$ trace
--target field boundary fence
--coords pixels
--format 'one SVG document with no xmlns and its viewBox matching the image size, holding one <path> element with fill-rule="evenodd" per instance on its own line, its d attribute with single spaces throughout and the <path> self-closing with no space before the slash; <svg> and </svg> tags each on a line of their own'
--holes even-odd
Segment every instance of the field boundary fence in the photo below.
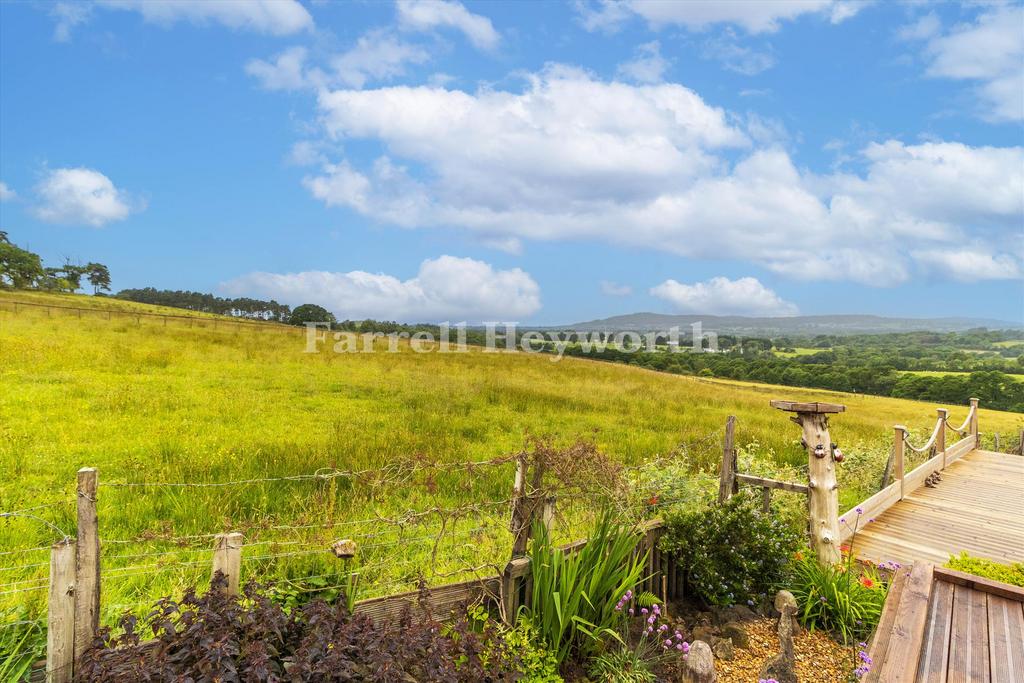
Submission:
<svg viewBox="0 0 1024 683">
<path fill-rule="evenodd" d="M 50 552 L 47 563 L 36 560 L 9 569 L 48 568 L 48 577 L 5 583 L 0 570 L 0 595 L 31 591 L 46 595 L 47 618 L 4 625 L 47 629 L 46 661 L 36 663 L 33 678 L 63 683 L 73 680 L 75 662 L 92 645 L 100 625 L 102 586 L 108 581 L 137 579 L 159 571 L 186 571 L 211 577 L 220 571 L 227 579 L 227 592 L 237 595 L 242 591 L 241 579 L 260 578 L 260 568 L 283 558 L 326 557 L 342 569 L 317 575 L 301 575 L 302 583 L 315 582 L 307 591 L 345 599 L 353 577 L 370 576 L 374 570 L 407 569 L 402 580 L 358 586 L 358 594 L 372 596 L 356 601 L 354 611 L 380 619 L 394 619 L 410 608 L 444 616 L 463 604 L 488 603 L 510 622 L 522 606 L 529 606 L 532 589 L 528 549 L 534 525 L 543 524 L 554 537 L 569 541 L 559 546 L 570 553 L 587 542 L 569 536 L 583 527 L 570 524 L 572 515 L 614 502 L 614 493 L 601 486 L 561 485 L 575 473 L 557 471 L 574 463 L 550 464 L 534 450 L 484 460 L 453 462 L 413 460 L 367 469 L 322 469 L 311 473 L 218 481 L 102 480 L 96 467 L 78 470 L 72 498 L 0 513 L 0 518 L 31 518 L 59 539 L 53 545 L 0 551 L 5 554 Z M 98 505 L 105 495 L 144 488 L 217 490 L 264 484 L 346 481 L 375 488 L 403 486 L 418 477 L 428 483 L 445 474 L 468 478 L 472 488 L 476 473 L 497 468 L 509 476 L 510 493 L 451 505 L 428 505 L 356 519 L 262 524 L 214 533 L 157 536 L 150 540 L 179 547 L 191 557 L 162 566 L 159 552 L 137 552 L 135 546 L 147 539 L 105 537 Z M 639 536 L 637 552 L 648 556 L 648 570 L 640 587 L 668 601 L 682 595 L 683 581 L 674 559 L 657 549 L 663 529 L 661 519 L 646 519 L 647 506 L 629 520 L 636 523 Z M 69 506 L 75 533 L 38 516 L 50 508 Z M 429 570 L 394 555 L 399 549 L 419 543 L 427 550 L 419 559 Z M 722 448 L 722 432 L 718 430 L 688 443 L 690 448 Z M 479 540 L 495 538 L 505 557 L 482 557 L 476 547 Z M 314 531 L 318 539 L 263 539 L 261 533 Z M 624 477 L 660 459 L 633 466 L 619 465 L 618 473 Z M 379 563 L 361 561 L 379 552 Z"/>
<path fill-rule="evenodd" d="M 221 326 L 233 326 L 251 329 L 267 330 L 291 333 L 306 332 L 301 328 L 270 320 L 247 319 L 195 310 L 196 315 L 180 315 L 121 309 L 114 307 L 87 307 L 65 306 L 24 301 L 8 298 L 0 297 L 0 306 L 16 315 L 23 309 L 28 309 L 45 311 L 48 317 L 52 317 L 54 311 L 60 311 L 62 315 L 74 315 L 80 320 L 84 314 L 112 320 L 116 317 L 123 319 L 134 319 L 137 324 L 141 324 L 141 319 L 162 319 L 165 327 L 168 320 L 188 323 L 188 327 L 211 327 L 216 330 Z"/>
</svg>

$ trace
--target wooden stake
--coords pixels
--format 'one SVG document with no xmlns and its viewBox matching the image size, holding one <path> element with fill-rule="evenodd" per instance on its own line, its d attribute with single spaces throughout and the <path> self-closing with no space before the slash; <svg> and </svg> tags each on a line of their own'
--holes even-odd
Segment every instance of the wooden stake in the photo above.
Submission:
<svg viewBox="0 0 1024 683">
<path fill-rule="evenodd" d="M 901 425 L 894 426 L 894 464 L 895 476 L 900 485 L 900 501 L 904 498 L 905 493 L 904 488 L 904 475 L 905 471 L 904 466 L 905 443 L 907 428 Z"/>
<path fill-rule="evenodd" d="M 52 546 L 51 551 L 49 589 L 46 676 L 47 683 L 70 683 L 73 679 L 75 623 L 75 540 L 66 539 Z"/>
<path fill-rule="evenodd" d="M 979 398 L 970 398 L 971 414 L 972 416 L 970 426 L 970 432 L 975 438 L 975 446 L 976 448 L 980 446 L 979 422 L 978 412 Z"/>
<path fill-rule="evenodd" d="M 735 478 L 737 464 L 736 460 L 737 454 L 734 446 L 735 416 L 728 416 L 726 424 L 722 461 L 720 469 L 720 484 L 718 502 L 722 503 L 729 499 L 732 495 L 738 492 L 738 483 Z"/>
<path fill-rule="evenodd" d="M 227 579 L 226 595 L 237 596 L 239 592 L 240 569 L 241 565 L 242 534 L 237 532 L 217 535 L 213 559 L 213 570 L 211 574 L 215 575 L 218 571 L 224 574 Z"/>
<path fill-rule="evenodd" d="M 838 489 L 835 464 L 828 425 L 828 415 L 845 411 L 844 405 L 817 402 L 811 403 L 784 401 L 771 401 L 771 405 L 778 409 L 796 413 L 792 420 L 802 427 L 804 441 L 808 452 L 809 472 L 809 493 L 808 498 L 810 543 L 821 564 L 836 564 L 841 557 L 838 547 L 840 536 L 839 530 Z"/>
<path fill-rule="evenodd" d="M 762 492 L 762 510 L 764 514 L 770 513 L 771 509 L 772 491 L 771 487 L 763 487 Z"/>
<path fill-rule="evenodd" d="M 100 588 L 100 547 L 96 506 L 98 483 L 98 471 L 94 468 L 81 468 L 77 476 L 77 536 L 75 566 L 74 655 L 76 660 L 91 646 L 99 626 Z"/>
<path fill-rule="evenodd" d="M 522 453 L 517 460 L 517 468 L 514 481 L 512 509 L 511 530 L 513 534 L 513 540 L 512 555 L 513 559 L 525 555 L 528 547 L 530 521 L 525 496 L 525 486 L 528 465 L 526 454 Z"/>
<path fill-rule="evenodd" d="M 549 496 L 545 498 L 542 514 L 542 521 L 549 534 L 552 532 L 554 520 L 556 504 L 556 496 Z"/>
<path fill-rule="evenodd" d="M 945 424 L 948 417 L 948 410 L 940 408 L 937 411 L 938 419 L 941 424 L 937 435 L 936 446 L 937 451 L 942 454 L 942 469 L 945 469 L 947 463 L 946 458 L 946 440 L 945 436 L 946 428 Z"/>
</svg>

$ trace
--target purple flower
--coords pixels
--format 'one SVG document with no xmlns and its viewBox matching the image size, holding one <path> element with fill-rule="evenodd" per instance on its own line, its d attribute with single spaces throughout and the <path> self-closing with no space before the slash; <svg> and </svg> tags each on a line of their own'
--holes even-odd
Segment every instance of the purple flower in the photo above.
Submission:
<svg viewBox="0 0 1024 683">
<path fill-rule="evenodd" d="M 858 516 L 862 515 L 864 512 L 863 508 L 858 506 L 859 507 L 855 508 L 855 511 Z"/>
</svg>

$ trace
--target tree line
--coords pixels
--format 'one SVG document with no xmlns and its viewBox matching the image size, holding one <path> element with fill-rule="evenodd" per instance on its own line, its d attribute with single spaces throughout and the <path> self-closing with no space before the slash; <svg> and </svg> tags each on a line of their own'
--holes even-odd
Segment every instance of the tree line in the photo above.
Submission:
<svg viewBox="0 0 1024 683">
<path fill-rule="evenodd" d="M 187 290 L 159 290 L 152 287 L 137 289 L 123 289 L 116 294 L 117 298 L 130 301 L 243 318 L 270 320 L 281 322 L 290 322 L 291 310 L 289 306 L 272 300 L 268 301 L 246 297 L 232 298 L 219 297 L 212 294 Z"/>
<path fill-rule="evenodd" d="M 94 295 L 110 290 L 111 276 L 108 267 L 98 262 L 90 262 L 84 265 L 74 264 L 69 261 L 58 267 L 45 267 L 39 255 L 12 243 L 6 232 L 0 230 L 0 288 L 19 289 L 31 289 L 56 292 L 75 292 L 83 287 L 83 279 L 92 287 Z"/>
</svg>

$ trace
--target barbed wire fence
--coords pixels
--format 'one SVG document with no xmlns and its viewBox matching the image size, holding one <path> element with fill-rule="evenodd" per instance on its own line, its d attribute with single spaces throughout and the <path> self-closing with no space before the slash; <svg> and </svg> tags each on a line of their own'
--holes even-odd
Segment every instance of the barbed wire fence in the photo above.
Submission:
<svg viewBox="0 0 1024 683">
<path fill-rule="evenodd" d="M 354 589 L 359 611 L 390 617 L 429 594 L 428 607 L 443 615 L 461 603 L 485 600 L 499 606 L 506 616 L 519 605 L 509 594 L 523 595 L 526 575 L 509 576 L 510 560 L 524 555 L 534 523 L 544 523 L 561 545 L 583 540 L 601 506 L 613 506 L 622 519 L 639 523 L 659 510 L 634 489 L 638 475 L 677 464 L 689 452 L 721 446 L 721 432 L 712 432 L 684 443 L 670 453 L 635 465 L 618 464 L 586 442 L 562 448 L 534 439 L 524 451 L 484 460 L 433 462 L 419 456 L 374 468 L 352 469 L 323 468 L 307 473 L 214 481 L 126 479 L 103 482 L 91 467 L 81 470 L 73 496 L 0 512 L 0 522 L 24 524 L 24 547 L 0 549 L 0 661 L 39 657 L 42 635 L 50 630 L 47 666 L 57 680 L 70 680 L 74 657 L 86 647 L 77 634 L 89 633 L 127 611 L 143 615 L 156 597 L 207 583 L 216 568 L 234 567 L 242 580 L 261 582 L 277 598 L 297 604 L 314 598 L 343 599 Z M 320 516 L 307 512 L 292 520 L 255 514 L 240 522 L 214 521 L 214 528 L 179 534 L 166 524 L 118 536 L 103 533 L 103 521 L 115 519 L 128 502 L 138 505 L 137 497 L 202 490 L 215 496 L 246 487 L 306 486 L 327 486 L 331 496 L 360 492 L 362 516 L 326 503 Z M 104 602 L 91 612 L 54 582 L 70 573 L 76 595 L 112 595 L 121 600 Z M 96 571 L 83 570 L 82 557 L 91 546 L 97 551 Z M 72 645 L 53 647 L 55 624 Z M 490 496 L 503 479 L 508 482 L 508 495 Z M 62 624 L 75 624 L 70 633 Z"/>
</svg>

